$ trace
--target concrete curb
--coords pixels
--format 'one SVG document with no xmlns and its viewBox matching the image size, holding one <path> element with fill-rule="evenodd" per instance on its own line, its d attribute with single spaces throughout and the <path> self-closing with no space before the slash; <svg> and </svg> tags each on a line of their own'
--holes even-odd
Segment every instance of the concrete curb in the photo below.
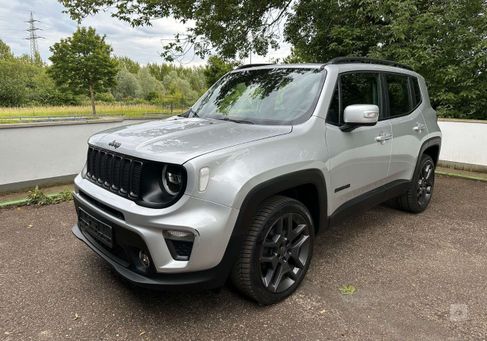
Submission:
<svg viewBox="0 0 487 341">
<path fill-rule="evenodd" d="M 474 176 L 466 175 L 457 173 L 453 173 L 441 171 L 435 171 L 436 174 L 441 175 L 453 177 L 461 178 L 469 180 L 473 180 L 478 181 L 487 182 L 487 178 L 483 178 Z"/>
<path fill-rule="evenodd" d="M 78 173 L 76 174 L 66 175 L 48 178 L 32 180 L 13 183 L 5 184 L 0 184 L 0 193 L 17 192 L 26 189 L 32 188 L 36 186 L 43 186 L 43 187 L 59 185 L 71 184 Z"/>
<path fill-rule="evenodd" d="M 450 161 L 443 160 L 439 160 L 438 165 L 438 166 L 455 170 L 468 171 L 472 172 L 487 173 L 487 166 L 474 164 L 465 163 Z"/>
<path fill-rule="evenodd" d="M 82 120 L 82 119 L 74 121 L 67 121 L 45 122 L 38 122 L 22 123 L 4 124 L 0 124 L 0 129 L 28 128 L 35 127 L 63 126 L 70 125 L 96 124 L 110 123 L 121 122 L 125 120 L 122 118 L 110 118 L 106 119 L 100 118 L 101 119 Z"/>
</svg>

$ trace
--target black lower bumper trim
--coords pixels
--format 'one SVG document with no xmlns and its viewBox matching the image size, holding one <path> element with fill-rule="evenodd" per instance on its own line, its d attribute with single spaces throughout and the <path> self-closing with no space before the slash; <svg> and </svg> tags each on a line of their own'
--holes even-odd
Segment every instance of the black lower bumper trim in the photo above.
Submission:
<svg viewBox="0 0 487 341">
<path fill-rule="evenodd" d="M 135 285 L 153 289 L 168 290 L 185 290 L 189 289 L 202 290 L 218 288 L 224 285 L 228 276 L 228 271 L 224 271 L 218 266 L 209 270 L 193 272 L 172 274 L 156 274 L 148 277 L 133 271 L 122 265 L 104 252 L 84 236 L 77 224 L 72 227 L 73 234 L 82 241 L 112 266 L 115 271 L 122 277 Z"/>
</svg>

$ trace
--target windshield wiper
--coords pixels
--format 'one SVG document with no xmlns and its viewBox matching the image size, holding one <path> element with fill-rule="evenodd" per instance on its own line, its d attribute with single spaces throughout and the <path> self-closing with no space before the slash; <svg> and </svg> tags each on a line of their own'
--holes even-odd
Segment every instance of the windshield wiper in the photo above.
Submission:
<svg viewBox="0 0 487 341">
<path fill-rule="evenodd" d="M 256 124 L 254 122 L 246 120 L 234 119 L 227 117 L 223 117 L 221 118 L 217 118 L 215 119 L 226 121 L 230 121 L 236 123 L 252 124 Z"/>
</svg>

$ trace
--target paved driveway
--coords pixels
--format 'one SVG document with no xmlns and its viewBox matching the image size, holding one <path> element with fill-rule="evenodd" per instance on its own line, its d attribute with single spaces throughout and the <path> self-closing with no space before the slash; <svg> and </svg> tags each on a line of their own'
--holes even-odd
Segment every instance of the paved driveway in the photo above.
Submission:
<svg viewBox="0 0 487 341">
<path fill-rule="evenodd" d="M 0 210 L 0 255 L 1 259 L 0 286 L 0 339 L 83 339 L 132 340 L 155 339 L 293 339 L 433 339 L 486 339 L 487 332 L 487 183 L 439 176 L 431 207 L 422 215 L 411 215 L 381 206 L 323 232 L 318 236 L 312 265 L 305 281 L 297 293 L 284 302 L 270 307 L 260 307 L 242 298 L 231 289 L 225 288 L 218 294 L 211 292 L 170 294 L 138 289 L 123 283 L 103 261 L 72 235 L 70 229 L 75 221 L 75 213 L 71 203 L 35 208 Z M 337 289 L 344 284 L 351 284 L 359 289 L 353 296 L 342 296 Z"/>
</svg>

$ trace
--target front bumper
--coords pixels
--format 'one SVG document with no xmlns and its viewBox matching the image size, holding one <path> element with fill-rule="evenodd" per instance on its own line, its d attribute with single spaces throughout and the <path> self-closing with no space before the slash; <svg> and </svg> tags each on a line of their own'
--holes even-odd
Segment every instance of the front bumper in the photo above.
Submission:
<svg viewBox="0 0 487 341">
<path fill-rule="evenodd" d="M 192 289 L 201 290 L 217 288 L 224 285 L 233 264 L 228 257 L 216 267 L 210 270 L 186 273 L 174 274 L 155 274 L 148 276 L 138 273 L 122 265 L 118 262 L 108 253 L 91 241 L 87 239 L 76 224 L 72 229 L 73 234 L 82 241 L 103 259 L 110 264 L 115 271 L 123 278 L 132 283 L 138 286 L 154 289 L 173 290 Z"/>
<path fill-rule="evenodd" d="M 209 287 L 218 286 L 222 280 L 218 277 L 225 277 L 232 262 L 227 256 L 232 240 L 232 235 L 239 211 L 232 208 L 184 195 L 179 202 L 170 207 L 162 209 L 152 209 L 138 206 L 133 202 L 110 192 L 78 176 L 75 180 L 75 189 L 74 198 L 77 209 L 81 208 L 88 213 L 103 222 L 128 232 L 143 244 L 143 248 L 149 253 L 152 263 L 151 274 L 140 273 L 125 264 L 107 249 L 83 234 L 77 224 L 73 228 L 73 233 L 104 259 L 111 264 L 118 273 L 130 281 L 143 286 L 190 286 L 196 283 L 205 284 Z M 183 261 L 176 260 L 172 257 L 162 233 L 165 229 L 188 231 L 193 232 L 195 236 L 192 252 L 189 260 Z"/>
</svg>

